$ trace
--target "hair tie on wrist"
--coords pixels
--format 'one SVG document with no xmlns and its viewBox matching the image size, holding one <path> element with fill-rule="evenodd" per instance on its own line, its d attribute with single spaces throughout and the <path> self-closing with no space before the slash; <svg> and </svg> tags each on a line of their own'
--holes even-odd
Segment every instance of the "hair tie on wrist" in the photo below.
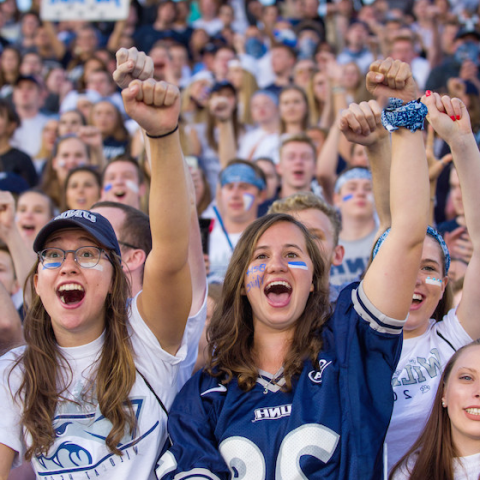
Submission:
<svg viewBox="0 0 480 480">
<path fill-rule="evenodd" d="M 158 139 L 166 137 L 174 133 L 178 130 L 179 126 L 179 124 L 177 124 L 175 128 L 171 131 L 165 134 L 159 135 L 151 135 L 146 132 L 145 132 L 147 137 L 154 139 Z"/>
<path fill-rule="evenodd" d="M 382 111 L 381 118 L 382 125 L 391 133 L 401 127 L 409 129 L 412 133 L 419 129 L 424 129 L 424 120 L 428 112 L 427 107 L 419 100 L 414 100 L 404 104 L 401 99 L 393 98 L 389 98 L 389 102 L 386 108 Z"/>
</svg>

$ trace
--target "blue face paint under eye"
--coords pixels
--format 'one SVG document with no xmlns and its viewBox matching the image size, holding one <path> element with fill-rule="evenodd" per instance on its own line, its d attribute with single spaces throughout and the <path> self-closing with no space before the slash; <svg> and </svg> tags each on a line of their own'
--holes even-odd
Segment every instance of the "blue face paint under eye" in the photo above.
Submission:
<svg viewBox="0 0 480 480">
<path fill-rule="evenodd" d="M 49 265 L 47 266 L 43 265 L 43 269 L 48 269 L 59 268 L 62 264 L 62 262 L 51 262 L 47 264 Z"/>
<path fill-rule="evenodd" d="M 344 202 L 352 199 L 353 198 L 353 194 L 347 194 L 349 195 L 344 195 L 346 196 L 342 197 L 342 201 L 344 201 Z"/>
</svg>

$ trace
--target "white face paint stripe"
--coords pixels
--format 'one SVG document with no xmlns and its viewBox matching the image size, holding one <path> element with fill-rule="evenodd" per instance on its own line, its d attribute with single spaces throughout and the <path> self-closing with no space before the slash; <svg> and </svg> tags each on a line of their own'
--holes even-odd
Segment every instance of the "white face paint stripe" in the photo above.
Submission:
<svg viewBox="0 0 480 480">
<path fill-rule="evenodd" d="M 254 197 L 253 195 L 248 193 L 244 193 L 243 196 L 244 209 L 247 211 L 252 207 L 254 201 Z"/>
<path fill-rule="evenodd" d="M 443 282 L 442 279 L 438 279 L 431 277 L 427 277 L 426 281 L 424 282 L 427 284 L 433 285 L 441 287 Z"/>
<path fill-rule="evenodd" d="M 101 271 L 103 271 L 103 265 L 100 264 L 102 263 L 99 263 L 93 267 L 90 267 L 90 269 L 95 269 Z"/>
<path fill-rule="evenodd" d="M 308 266 L 307 265 L 305 262 L 298 261 L 296 262 L 288 262 L 288 264 L 289 268 L 293 269 L 297 269 L 308 270 Z"/>
<path fill-rule="evenodd" d="M 131 180 L 127 180 L 125 183 L 128 188 L 136 194 L 140 193 L 139 192 L 139 187 L 136 183 Z"/>
</svg>

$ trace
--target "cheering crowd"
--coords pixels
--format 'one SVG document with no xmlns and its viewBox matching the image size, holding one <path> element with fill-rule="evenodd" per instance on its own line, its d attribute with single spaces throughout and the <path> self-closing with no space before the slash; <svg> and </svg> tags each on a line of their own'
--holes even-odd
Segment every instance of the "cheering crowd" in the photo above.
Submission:
<svg viewBox="0 0 480 480">
<path fill-rule="evenodd" d="M 480 479 L 480 330 L 477 273 L 480 269 L 480 149 L 480 6 L 478 1 L 311 0 L 131 1 L 127 20 L 113 22 L 41 21 L 38 2 L 22 13 L 13 0 L 0 3 L 0 403 L 0 480 L 109 478 L 114 479 L 417 479 Z"/>
</svg>

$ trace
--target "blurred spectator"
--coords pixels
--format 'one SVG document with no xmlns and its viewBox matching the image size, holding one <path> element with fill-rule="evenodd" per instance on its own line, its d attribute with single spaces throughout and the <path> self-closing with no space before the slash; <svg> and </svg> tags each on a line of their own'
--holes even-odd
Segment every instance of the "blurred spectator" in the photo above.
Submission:
<svg viewBox="0 0 480 480">
<path fill-rule="evenodd" d="M 47 161 L 41 185 L 42 190 L 51 198 L 57 208 L 60 208 L 62 203 L 62 194 L 68 172 L 72 169 L 79 166 L 90 164 L 90 153 L 87 145 L 81 140 L 74 136 L 58 137 L 51 159 Z"/>
<path fill-rule="evenodd" d="M 106 101 L 98 101 L 92 108 L 89 121 L 89 124 L 97 128 L 100 132 L 102 136 L 104 157 L 108 160 L 121 156 L 129 155 L 130 149 L 130 136 L 125 126 L 120 112 L 113 103 Z"/>
<path fill-rule="evenodd" d="M 260 157 L 268 157 L 278 164 L 279 150 L 279 123 L 278 100 L 275 94 L 264 90 L 259 90 L 252 96 L 250 106 L 252 118 L 257 127 L 247 132 L 243 138 L 238 150 L 237 154 L 240 158 L 248 160 L 254 160 Z"/>
<path fill-rule="evenodd" d="M 45 124 L 42 131 L 41 144 L 40 150 L 37 155 L 33 160 L 36 170 L 39 176 L 41 176 L 43 172 L 44 167 L 48 158 L 50 158 L 53 152 L 53 149 L 58 136 L 58 126 L 59 122 L 55 119 L 49 119 Z"/>
<path fill-rule="evenodd" d="M 19 196 L 17 202 L 15 221 L 20 234 L 29 250 L 33 250 L 33 242 L 41 228 L 54 217 L 54 205 L 49 196 L 39 190 L 35 189 L 26 191 Z"/>
<path fill-rule="evenodd" d="M 108 164 L 103 173 L 102 184 L 103 188 L 101 198 L 102 201 L 108 201 L 117 202 L 128 205 L 136 209 L 140 209 L 141 203 L 141 197 L 144 195 L 146 188 L 144 181 L 144 175 L 136 161 L 127 157 L 121 157 L 113 160 Z"/>
<path fill-rule="evenodd" d="M 62 206 L 61 211 L 73 209 L 90 210 L 93 205 L 100 200 L 102 187 L 101 182 L 101 177 L 98 171 L 88 166 L 80 166 L 69 171 L 66 178 L 64 188 Z"/>
<path fill-rule="evenodd" d="M 31 187 L 35 186 L 38 180 L 36 171 L 30 156 L 16 148 L 12 147 L 11 140 L 14 133 L 20 124 L 20 119 L 10 102 L 4 99 L 0 99 L 0 171 L 14 173 L 22 177 Z"/>
<path fill-rule="evenodd" d="M 347 29 L 346 38 L 346 46 L 340 53 L 337 58 L 338 63 L 344 64 L 355 62 L 359 67 L 364 75 L 367 71 L 374 58 L 372 53 L 368 47 L 367 42 L 369 34 L 369 30 L 367 25 L 360 21 L 353 21 Z"/>
<path fill-rule="evenodd" d="M 15 84 L 20 73 L 19 72 L 21 57 L 19 51 L 14 47 L 6 47 L 1 54 L 0 61 L 0 97 L 7 97 L 12 95 L 14 83 Z"/>
<path fill-rule="evenodd" d="M 42 87 L 36 78 L 32 76 L 19 76 L 15 84 L 13 92 L 13 102 L 21 121 L 21 126 L 15 130 L 12 140 L 12 145 L 23 150 L 32 157 L 36 157 L 40 149 L 41 143 L 41 136 L 43 128 L 48 119 L 46 116 L 40 113 L 40 109 L 43 104 L 43 96 Z"/>
<path fill-rule="evenodd" d="M 288 135 L 302 133 L 306 131 L 309 125 L 309 112 L 307 96 L 305 92 L 302 88 L 295 85 L 291 85 L 283 88 L 279 95 L 280 130 L 281 135 L 287 134 Z"/>
</svg>

